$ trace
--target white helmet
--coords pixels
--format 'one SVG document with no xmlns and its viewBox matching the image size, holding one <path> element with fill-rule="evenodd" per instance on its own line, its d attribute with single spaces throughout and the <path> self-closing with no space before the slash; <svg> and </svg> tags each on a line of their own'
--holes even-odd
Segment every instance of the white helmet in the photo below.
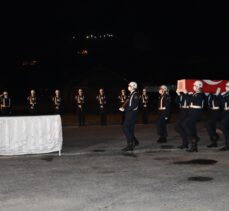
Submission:
<svg viewBox="0 0 229 211">
<path fill-rule="evenodd" d="M 203 82 L 198 80 L 196 81 L 195 81 L 193 85 L 195 85 L 198 89 L 203 88 Z"/>
<path fill-rule="evenodd" d="M 135 82 L 130 82 L 128 85 L 132 87 L 133 89 L 137 89 L 137 83 Z"/>
<path fill-rule="evenodd" d="M 146 92 L 146 89 L 145 88 L 141 91 Z"/>
<path fill-rule="evenodd" d="M 166 92 L 168 91 L 168 89 L 166 85 L 161 85 L 160 88 L 161 89 Z"/>
</svg>

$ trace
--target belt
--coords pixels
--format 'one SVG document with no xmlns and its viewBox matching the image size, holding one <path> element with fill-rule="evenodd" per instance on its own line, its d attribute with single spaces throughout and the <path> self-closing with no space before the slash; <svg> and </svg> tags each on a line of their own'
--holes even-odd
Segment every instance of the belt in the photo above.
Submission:
<svg viewBox="0 0 229 211">
<path fill-rule="evenodd" d="M 190 107 L 188 106 L 181 106 L 180 108 L 188 109 Z"/>
<path fill-rule="evenodd" d="M 160 107 L 157 109 L 162 110 L 166 110 L 166 107 Z"/>
<path fill-rule="evenodd" d="M 209 109 L 214 110 L 219 110 L 221 108 L 219 107 L 212 107 Z"/>
<path fill-rule="evenodd" d="M 202 106 L 192 105 L 190 105 L 190 108 L 198 109 L 202 109 Z"/>
</svg>

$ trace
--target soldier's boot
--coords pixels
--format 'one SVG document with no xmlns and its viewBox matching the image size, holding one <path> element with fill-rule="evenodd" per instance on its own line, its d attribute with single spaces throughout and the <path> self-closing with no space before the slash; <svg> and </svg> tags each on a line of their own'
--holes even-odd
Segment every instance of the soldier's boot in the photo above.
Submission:
<svg viewBox="0 0 229 211">
<path fill-rule="evenodd" d="M 206 146 L 209 148 L 218 147 L 217 144 L 218 138 L 219 140 L 219 136 L 217 133 L 217 135 L 210 138 L 211 142 L 212 143 Z"/>
<path fill-rule="evenodd" d="M 191 146 L 190 149 L 185 150 L 188 152 L 198 152 L 197 142 L 200 140 L 196 138 L 192 138 L 191 142 Z"/>
</svg>

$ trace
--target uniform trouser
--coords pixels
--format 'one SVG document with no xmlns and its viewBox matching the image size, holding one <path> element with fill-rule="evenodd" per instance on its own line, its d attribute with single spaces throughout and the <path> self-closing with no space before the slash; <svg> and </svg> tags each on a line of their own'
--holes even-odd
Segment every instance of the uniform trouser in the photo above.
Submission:
<svg viewBox="0 0 229 211">
<path fill-rule="evenodd" d="M 78 116 L 78 122 L 79 126 L 81 126 L 85 125 L 85 111 L 80 109 L 79 108 L 77 112 Z"/>
<path fill-rule="evenodd" d="M 32 109 L 29 109 L 30 116 L 31 115 L 37 115 L 38 113 L 36 108 Z"/>
<path fill-rule="evenodd" d="M 225 139 L 225 144 L 228 148 L 229 146 L 229 111 L 224 111 L 223 116 L 223 117 L 220 122 L 220 127 L 223 132 Z"/>
<path fill-rule="evenodd" d="M 210 110 L 209 113 L 209 117 L 206 123 L 206 128 L 209 136 L 211 140 L 212 141 L 216 140 L 217 136 L 218 136 L 216 132 L 216 127 L 217 123 L 219 120 L 221 116 L 221 111 L 219 110 Z"/>
<path fill-rule="evenodd" d="M 157 129 L 157 133 L 160 138 L 166 138 L 168 136 L 167 132 L 166 119 L 164 119 L 168 116 L 164 113 L 166 112 L 161 112 L 160 111 L 159 116 L 156 122 Z"/>
<path fill-rule="evenodd" d="M 126 112 L 125 113 L 125 119 L 123 125 L 123 130 L 127 140 L 127 144 L 130 145 L 134 145 L 134 143 L 136 139 L 134 133 L 135 124 L 137 119 L 137 111 L 128 111 Z"/>
<path fill-rule="evenodd" d="M 148 109 L 143 107 L 142 112 L 142 120 L 144 124 L 148 124 Z"/>
<path fill-rule="evenodd" d="M 54 114 L 61 114 L 61 109 L 58 109 L 54 108 Z"/>
<path fill-rule="evenodd" d="M 100 108 L 100 121 L 101 125 L 106 125 L 107 123 L 107 114 L 105 109 Z"/>
<path fill-rule="evenodd" d="M 123 125 L 125 118 L 125 112 L 121 112 L 121 124 Z"/>
<path fill-rule="evenodd" d="M 183 124 L 185 120 L 187 117 L 188 113 L 188 109 L 181 108 L 179 113 L 177 117 L 176 124 L 175 122 L 175 127 L 174 127 L 178 134 L 181 136 L 183 145 L 187 145 L 188 143 L 188 142 L 185 130 L 183 126 Z"/>
<path fill-rule="evenodd" d="M 199 119 L 202 113 L 202 110 L 200 109 L 190 109 L 188 112 L 188 114 L 186 118 L 183 123 L 186 135 L 186 137 L 192 139 L 192 140 L 195 139 L 196 141 L 200 138 L 197 135 L 197 130 L 196 126 L 197 122 Z"/>
</svg>

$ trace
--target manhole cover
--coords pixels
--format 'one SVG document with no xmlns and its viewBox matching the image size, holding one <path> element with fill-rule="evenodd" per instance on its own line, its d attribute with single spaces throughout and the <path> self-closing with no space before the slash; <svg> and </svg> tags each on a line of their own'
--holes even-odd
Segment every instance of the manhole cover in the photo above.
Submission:
<svg viewBox="0 0 229 211">
<path fill-rule="evenodd" d="M 93 152 L 105 152 L 105 150 L 101 149 L 97 149 L 93 150 Z"/>
<path fill-rule="evenodd" d="M 189 177 L 188 180 L 193 181 L 198 181 L 202 182 L 209 181 L 213 180 L 213 178 L 209 177 L 195 176 L 197 177 Z"/>
<path fill-rule="evenodd" d="M 184 161 L 177 161 L 173 163 L 176 164 L 192 164 L 207 165 L 212 165 L 218 162 L 219 161 L 207 159 L 192 159 L 194 160 Z"/>
</svg>

